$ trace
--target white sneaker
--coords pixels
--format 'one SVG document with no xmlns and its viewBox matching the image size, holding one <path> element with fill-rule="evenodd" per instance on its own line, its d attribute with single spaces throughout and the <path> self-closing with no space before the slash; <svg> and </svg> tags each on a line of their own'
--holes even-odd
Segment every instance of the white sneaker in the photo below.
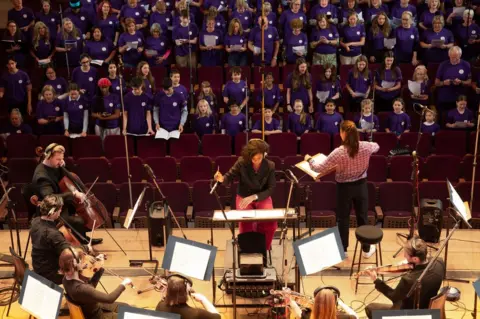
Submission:
<svg viewBox="0 0 480 319">
<path fill-rule="evenodd" d="M 345 259 L 348 259 L 348 253 L 346 250 L 344 253 Z"/>
<path fill-rule="evenodd" d="M 369 259 L 376 251 L 376 246 L 374 245 L 370 245 L 370 249 L 369 252 L 362 252 L 362 256 L 367 259 Z"/>
</svg>

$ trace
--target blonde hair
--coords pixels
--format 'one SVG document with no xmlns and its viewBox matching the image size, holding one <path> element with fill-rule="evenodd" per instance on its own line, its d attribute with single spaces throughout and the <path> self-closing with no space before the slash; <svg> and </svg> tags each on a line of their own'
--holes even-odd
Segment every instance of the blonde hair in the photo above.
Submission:
<svg viewBox="0 0 480 319">
<path fill-rule="evenodd" d="M 316 295 L 314 300 L 314 304 L 312 310 L 311 317 L 309 318 L 316 319 L 337 319 L 337 314 L 336 297 L 332 290 L 328 289 L 321 289 Z"/>
<path fill-rule="evenodd" d="M 66 22 L 68 22 L 72 23 L 72 30 L 71 34 L 74 39 L 75 37 L 75 40 L 80 37 L 80 33 L 73 22 L 70 18 L 64 18 L 62 22 L 62 34 L 64 42 L 66 40 L 67 40 L 69 35 L 65 30 L 64 26 Z"/>
<path fill-rule="evenodd" d="M 55 99 L 56 95 L 56 92 L 54 88 L 52 88 L 54 87 L 50 85 L 46 85 L 42 88 L 41 95 L 43 97 L 45 92 L 49 91 L 53 93 Z"/>
<path fill-rule="evenodd" d="M 444 27 L 445 23 L 444 17 L 440 15 L 435 15 L 432 20 L 432 27 L 435 22 L 440 22 L 442 24 L 442 28 Z"/>
<path fill-rule="evenodd" d="M 43 37 L 45 40 L 45 42 L 48 46 L 50 43 L 50 32 L 49 28 L 42 22 L 40 21 L 36 23 L 35 22 L 34 28 L 33 37 L 32 41 L 34 49 L 37 49 L 39 45 L 39 42 L 42 37 L 40 36 L 40 32 L 39 32 L 41 28 L 45 28 L 45 34 Z"/>
<path fill-rule="evenodd" d="M 420 65 L 415 68 L 412 78 L 413 81 L 416 81 L 417 79 L 417 71 L 423 70 L 425 73 L 424 82 L 427 82 L 429 80 L 428 75 L 427 69 L 424 65 Z"/>
<path fill-rule="evenodd" d="M 373 103 L 374 102 L 370 99 L 365 99 L 361 101 L 361 110 L 363 114 L 364 108 L 364 107 L 368 105 L 372 105 Z"/>
<path fill-rule="evenodd" d="M 238 23 L 239 27 L 239 31 L 238 29 L 239 35 L 242 35 L 243 33 L 243 28 L 241 23 L 239 19 L 238 18 L 234 18 L 230 21 L 228 29 L 228 33 L 231 37 L 234 33 L 234 24 L 237 23 Z"/>
<path fill-rule="evenodd" d="M 307 116 L 306 112 L 304 110 L 304 106 L 302 100 L 298 99 L 297 98 L 294 102 L 294 107 L 298 104 L 300 104 L 302 106 L 302 110 L 300 114 L 300 117 L 299 122 L 303 125 L 305 125 L 306 124 Z"/>
<path fill-rule="evenodd" d="M 205 99 L 202 99 L 198 101 L 196 108 L 195 114 L 199 116 L 197 117 L 208 117 L 212 115 L 212 111 L 209 104 Z M 207 111 L 205 115 L 200 112 L 200 105 L 203 104 L 207 105 Z"/>
<path fill-rule="evenodd" d="M 65 149 L 62 145 L 54 143 L 50 143 L 46 148 L 44 152 L 44 156 L 47 160 L 49 159 L 53 156 L 58 153 L 64 154 L 65 153 Z"/>
</svg>

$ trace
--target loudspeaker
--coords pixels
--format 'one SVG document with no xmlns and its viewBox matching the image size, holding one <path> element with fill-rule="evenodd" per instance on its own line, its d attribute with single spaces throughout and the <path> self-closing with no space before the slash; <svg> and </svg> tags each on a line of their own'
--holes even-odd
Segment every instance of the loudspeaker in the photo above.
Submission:
<svg viewBox="0 0 480 319">
<path fill-rule="evenodd" d="M 438 243 L 440 239 L 441 232 L 443 225 L 443 205 L 441 200 L 437 199 L 422 199 L 420 203 L 420 216 L 418 225 L 419 233 L 420 238 L 424 240 L 425 242 Z"/>
<path fill-rule="evenodd" d="M 168 224 L 168 214 L 164 212 L 168 212 L 168 208 L 164 203 L 160 201 L 156 201 L 150 205 L 147 219 L 148 223 L 148 232 L 151 245 L 156 246 L 163 247 L 165 244 L 165 240 L 168 236 L 170 232 L 171 228 Z"/>
</svg>

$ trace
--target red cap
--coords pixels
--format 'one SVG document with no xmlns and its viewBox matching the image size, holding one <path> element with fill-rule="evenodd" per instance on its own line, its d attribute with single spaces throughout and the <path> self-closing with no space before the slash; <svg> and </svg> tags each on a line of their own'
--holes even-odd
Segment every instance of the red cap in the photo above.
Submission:
<svg viewBox="0 0 480 319">
<path fill-rule="evenodd" d="M 101 78 L 98 82 L 98 86 L 101 87 L 110 87 L 112 85 L 109 79 L 105 78 Z"/>
</svg>

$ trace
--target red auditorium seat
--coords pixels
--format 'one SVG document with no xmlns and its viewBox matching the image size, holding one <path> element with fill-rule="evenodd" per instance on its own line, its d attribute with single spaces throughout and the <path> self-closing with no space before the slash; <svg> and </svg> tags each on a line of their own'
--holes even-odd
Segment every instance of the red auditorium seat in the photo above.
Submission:
<svg viewBox="0 0 480 319">
<path fill-rule="evenodd" d="M 465 155 L 466 151 L 466 147 L 467 135 L 466 131 L 447 131 L 443 130 L 438 132 L 435 137 L 435 154 L 440 155 L 453 155 L 461 157 Z"/>
<path fill-rule="evenodd" d="M 219 66 L 204 66 L 197 68 L 198 79 L 198 83 L 200 84 L 204 81 L 209 81 L 212 88 L 213 89 L 222 89 L 223 84 L 227 82 L 224 79 L 223 72 L 223 68 Z M 228 80 L 231 77 L 227 77 Z"/>
<path fill-rule="evenodd" d="M 290 182 L 286 180 L 287 181 L 280 181 L 276 183 L 276 186 L 272 195 L 272 200 L 274 208 L 280 209 L 281 208 L 285 209 L 287 204 L 288 197 L 290 188 Z M 295 198 L 294 197 L 295 193 L 293 193 L 289 205 L 290 208 L 294 207 L 297 203 L 297 199 Z"/>
<path fill-rule="evenodd" d="M 197 181 L 193 183 L 192 195 L 193 209 L 193 214 L 194 218 L 201 217 L 213 217 L 213 210 L 220 210 L 218 203 L 214 194 L 210 194 L 211 185 L 210 181 Z M 226 203 L 225 198 L 226 192 L 227 194 L 225 187 L 220 184 L 217 186 L 216 190 L 221 200 L 223 207 Z"/>
<path fill-rule="evenodd" d="M 379 121 L 380 129 L 381 132 L 384 132 L 386 127 L 388 126 L 388 118 L 391 112 L 378 112 L 377 115 Z"/>
<path fill-rule="evenodd" d="M 7 152 L 7 158 L 28 158 L 36 156 L 35 150 L 37 146 L 37 140 L 36 136 L 29 134 L 11 134 L 6 138 Z"/>
<path fill-rule="evenodd" d="M 418 191 L 420 199 L 438 199 L 442 201 L 443 207 L 445 214 L 447 213 L 447 208 L 449 204 L 448 197 L 449 199 L 449 194 L 447 184 L 445 180 L 441 181 L 422 181 L 419 185 Z"/>
<path fill-rule="evenodd" d="M 155 85 L 157 89 L 162 89 L 162 83 L 164 78 L 168 76 L 167 71 L 168 70 L 164 67 L 158 67 L 153 66 L 155 67 L 150 67 L 150 68 L 152 75 L 155 79 Z"/>
<path fill-rule="evenodd" d="M 269 136 L 268 141 L 270 148 L 270 155 L 277 156 L 283 158 L 287 156 L 293 156 L 297 154 L 297 138 L 296 134 L 292 133 L 282 133 L 278 134 L 273 134 Z"/>
<path fill-rule="evenodd" d="M 415 69 L 411 63 L 400 63 L 399 66 L 400 69 L 402 74 L 402 84 L 407 84 L 408 82 L 409 79 L 410 81 L 413 77 L 413 74 Z"/>
<path fill-rule="evenodd" d="M 373 142 L 375 142 L 379 144 L 380 148 L 378 152 L 375 154 L 379 155 L 388 156 L 391 150 L 397 147 L 398 139 L 396 135 L 392 133 L 380 132 L 377 132 L 373 133 Z"/>
<path fill-rule="evenodd" d="M 170 140 L 170 156 L 174 157 L 178 161 L 185 156 L 194 156 L 198 155 L 199 144 L 200 142 L 198 136 L 194 134 L 181 134 L 179 140 Z"/>
<path fill-rule="evenodd" d="M 473 130 L 470 134 L 469 152 L 470 154 L 474 154 L 475 150 L 476 134 L 475 130 L 474 132 Z M 477 153 L 479 153 L 480 151 L 480 145 L 477 148 Z M 480 143 L 479 141 L 479 145 Z"/>
<path fill-rule="evenodd" d="M 175 159 L 171 157 L 152 157 L 145 160 L 144 162 L 149 165 L 152 169 L 154 173 L 157 178 L 157 182 L 175 182 L 177 179 L 177 165 Z M 150 177 L 146 174 L 145 175 L 147 180 L 150 181 Z"/>
<path fill-rule="evenodd" d="M 116 157 L 126 157 L 125 137 L 121 135 L 111 135 L 105 137 L 104 141 L 104 145 L 105 155 L 108 159 L 112 159 Z M 132 136 L 127 136 L 128 156 L 130 157 L 134 156 L 134 142 Z"/>
<path fill-rule="evenodd" d="M 193 71 L 192 78 L 190 78 L 190 69 L 187 67 L 177 67 L 179 68 L 175 68 L 179 71 L 180 75 L 180 83 L 186 87 L 188 92 L 190 92 L 191 85 L 191 81 L 193 86 L 197 83 L 197 75 L 196 70 L 198 69 L 194 68 L 192 69 Z"/>
<path fill-rule="evenodd" d="M 89 183 L 94 181 L 99 176 L 98 182 L 107 182 L 110 178 L 110 166 L 109 162 L 106 158 L 100 157 L 93 158 L 87 157 L 89 158 L 81 158 L 76 161 L 76 173 L 84 183 Z"/>
<path fill-rule="evenodd" d="M 187 183 L 180 183 L 168 182 L 166 183 L 160 183 L 159 185 L 171 208 L 176 217 L 180 217 L 185 219 L 186 215 L 186 211 L 189 204 L 189 187 Z M 157 194 L 154 195 L 158 198 Z M 171 222 L 175 225 L 174 221 Z"/>
<path fill-rule="evenodd" d="M 306 203 L 307 217 L 307 222 L 310 214 L 312 218 L 317 217 L 323 217 L 332 216 L 335 221 L 336 199 L 336 184 L 333 182 L 312 182 L 308 183 L 311 193 L 309 197 L 309 202 Z"/>
<path fill-rule="evenodd" d="M 392 156 L 390 160 L 389 178 L 393 181 L 411 181 L 412 172 L 413 156 Z M 422 176 L 424 174 L 423 169 L 424 165 L 422 157 L 418 157 L 419 161 L 419 171 Z"/>
<path fill-rule="evenodd" d="M 66 157 L 70 155 L 70 147 L 69 138 L 63 135 L 40 135 L 39 138 L 39 145 L 45 150 L 47 146 L 53 143 L 55 143 L 64 146 L 66 154 L 65 155 Z"/>
<path fill-rule="evenodd" d="M 457 184 L 456 189 L 459 195 L 463 201 L 468 201 L 470 205 L 471 193 L 471 189 L 472 185 L 471 182 L 462 182 L 462 183 Z M 474 199 L 471 213 L 473 218 L 477 218 L 476 219 L 480 218 L 480 196 L 478 195 L 480 190 L 480 182 L 475 182 L 474 189 Z"/>
<path fill-rule="evenodd" d="M 71 144 L 72 142 L 72 156 L 77 159 L 79 158 L 92 157 L 99 157 L 103 156 L 102 142 L 100 137 L 95 135 L 88 135 L 85 137 L 72 139 Z"/>
<path fill-rule="evenodd" d="M 231 167 L 235 164 L 238 159 L 238 157 L 234 156 L 219 156 L 215 158 L 214 169 L 215 173 L 216 172 L 218 168 L 222 174 L 223 174 L 229 171 Z"/>
<path fill-rule="evenodd" d="M 409 151 L 414 151 L 416 147 L 417 143 L 418 136 L 419 132 L 406 132 L 401 135 L 399 140 L 400 146 L 404 147 L 408 147 Z M 427 157 L 430 153 L 432 146 L 432 139 L 431 135 L 427 134 L 422 134 L 419 143 L 417 151 L 417 155 L 421 157 Z"/>
<path fill-rule="evenodd" d="M 38 163 L 35 158 L 12 158 L 8 160 L 8 177 L 9 183 L 31 183 L 34 172 Z"/>
<path fill-rule="evenodd" d="M 128 176 L 126 158 L 124 157 L 119 157 L 111 159 L 111 172 L 112 182 L 115 184 L 120 184 L 128 181 Z M 133 182 L 141 182 L 144 177 L 144 170 L 143 163 L 141 159 L 137 157 L 130 157 L 129 161 L 131 180 Z"/>
<path fill-rule="evenodd" d="M 5 146 L 5 142 L 3 138 L 4 137 L 0 137 L 0 158 L 5 156 L 5 150 L 6 152 Z"/>
<path fill-rule="evenodd" d="M 305 173 L 301 170 L 294 165 L 302 161 L 303 161 L 304 157 L 300 155 L 295 155 L 293 156 L 288 156 L 283 159 L 283 167 L 276 167 L 276 170 L 283 170 L 290 169 L 299 180 L 299 182 L 303 183 L 312 181 L 311 177 L 309 176 L 305 176 Z M 282 179 L 285 179 L 285 177 L 282 173 L 281 175 L 277 176 Z"/>
<path fill-rule="evenodd" d="M 386 157 L 381 155 L 372 155 L 370 158 L 369 165 L 367 173 L 367 180 L 375 183 L 386 182 L 387 176 L 387 171 L 388 165 Z"/>
<path fill-rule="evenodd" d="M 314 155 L 320 153 L 327 155 L 330 153 L 331 145 L 331 136 L 327 133 L 308 133 L 301 136 L 300 147 L 300 154 L 304 155 L 308 154 L 313 156 Z"/>
<path fill-rule="evenodd" d="M 235 155 L 240 156 L 241 156 L 241 152 L 244 146 L 246 145 L 247 133 L 243 132 L 239 132 L 235 137 L 234 143 Z M 261 134 L 253 133 L 248 133 L 248 140 L 252 139 L 257 138 L 261 139 L 262 138 Z"/>
<path fill-rule="evenodd" d="M 276 156 L 272 156 L 267 154 L 267 159 L 275 163 L 275 168 L 276 170 L 280 170 L 283 169 L 283 165 L 282 160 L 280 157 Z"/>
<path fill-rule="evenodd" d="M 152 186 L 148 183 L 133 182 L 135 183 L 131 183 L 132 191 L 132 203 L 130 202 L 130 198 L 129 183 L 123 183 L 119 186 L 118 199 L 118 206 L 120 209 L 119 216 L 122 217 L 126 216 L 128 209 L 133 208 L 142 191 L 146 188 L 145 194 L 142 202 L 139 206 L 135 216 L 134 220 L 140 217 L 146 217 L 150 206 L 154 201 L 155 195 Z"/>
<path fill-rule="evenodd" d="M 213 159 L 219 156 L 226 156 L 231 155 L 232 145 L 231 136 L 226 134 L 205 134 L 202 138 L 202 154 L 209 157 Z"/>
<path fill-rule="evenodd" d="M 424 177 L 431 181 L 444 181 L 448 178 L 452 184 L 457 183 L 460 176 L 460 166 L 461 158 L 456 156 L 450 155 L 432 155 L 426 158 L 425 165 L 425 173 Z"/>
<path fill-rule="evenodd" d="M 395 223 L 394 221 L 400 217 L 405 226 L 406 219 L 411 215 L 412 207 L 412 196 L 413 188 L 411 183 L 407 182 L 387 182 L 379 184 L 379 206 L 381 207 L 384 217 L 384 227 L 394 227 Z"/>
<path fill-rule="evenodd" d="M 152 137 L 148 137 L 144 136 L 146 137 L 141 137 L 137 138 L 137 154 L 140 158 L 145 159 L 151 157 L 161 157 L 166 156 L 167 151 L 166 146 L 167 142 L 162 139 L 156 139 Z"/>
<path fill-rule="evenodd" d="M 198 180 L 209 180 L 213 178 L 212 165 L 211 159 L 209 157 L 201 156 L 184 156 L 180 161 L 180 178 L 182 182 L 186 182 L 190 184 Z"/>
<path fill-rule="evenodd" d="M 470 181 L 472 180 L 474 156 L 469 154 L 464 156 L 462 161 L 461 168 L 462 173 L 461 175 L 466 181 Z M 475 181 L 480 181 L 480 167 L 477 165 L 476 171 L 475 174 Z M 477 158 L 477 164 L 480 162 L 480 159 Z"/>
<path fill-rule="evenodd" d="M 118 191 L 115 185 L 111 183 L 98 182 L 92 187 L 91 191 L 105 207 L 109 214 L 110 218 L 112 218 L 114 209 L 118 204 Z M 91 184 L 86 184 L 87 189 L 91 188 Z M 127 195 L 129 201 L 129 196 Z"/>
</svg>

